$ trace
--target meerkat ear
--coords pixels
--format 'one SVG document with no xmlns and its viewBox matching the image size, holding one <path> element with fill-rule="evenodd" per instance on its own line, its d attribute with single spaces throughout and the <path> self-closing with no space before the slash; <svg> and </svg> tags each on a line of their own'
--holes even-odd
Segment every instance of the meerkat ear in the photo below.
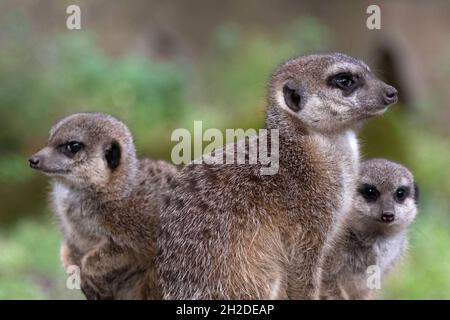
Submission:
<svg viewBox="0 0 450 320">
<path fill-rule="evenodd" d="M 283 94 L 286 105 L 293 111 L 296 112 L 300 111 L 300 110 L 302 106 L 302 92 L 301 88 L 299 84 L 293 80 L 288 80 L 283 86 Z"/>
<path fill-rule="evenodd" d="M 418 186 L 416 182 L 414 182 L 414 200 L 417 205 L 419 201 L 419 199 L 420 191 Z"/>
<path fill-rule="evenodd" d="M 106 161 L 107 161 L 108 167 L 112 170 L 116 169 L 119 166 L 121 158 L 121 148 L 118 142 L 114 141 L 109 144 L 106 147 L 104 152 Z"/>
</svg>

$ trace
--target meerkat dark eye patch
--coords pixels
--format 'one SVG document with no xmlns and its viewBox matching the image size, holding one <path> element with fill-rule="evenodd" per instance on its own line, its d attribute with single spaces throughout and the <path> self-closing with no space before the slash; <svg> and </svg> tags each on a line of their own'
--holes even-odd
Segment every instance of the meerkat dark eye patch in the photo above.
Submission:
<svg viewBox="0 0 450 320">
<path fill-rule="evenodd" d="M 397 202 L 401 203 L 408 197 L 410 193 L 410 189 L 407 187 L 401 186 L 396 190 L 394 194 L 394 198 Z"/>
<path fill-rule="evenodd" d="M 68 157 L 72 157 L 81 150 L 84 146 L 84 144 L 78 141 L 70 141 L 66 143 L 60 145 L 59 148 L 62 153 Z"/>
<path fill-rule="evenodd" d="M 351 73 L 345 72 L 341 73 L 339 73 L 335 75 L 330 76 L 327 81 L 328 85 L 339 89 L 346 95 L 350 94 L 356 89 L 360 86 L 361 82 L 359 76 Z"/>
<path fill-rule="evenodd" d="M 283 89 L 283 94 L 286 105 L 293 111 L 296 112 L 300 111 L 302 103 L 302 96 L 301 91 L 302 91 L 300 87 L 295 81 L 291 80 L 289 80 L 284 84 Z"/>
<path fill-rule="evenodd" d="M 118 142 L 114 141 L 110 144 L 109 144 L 105 150 L 105 158 L 107 162 L 108 166 L 111 170 L 114 170 L 119 166 L 121 158 L 121 148 Z"/>
<path fill-rule="evenodd" d="M 380 193 L 375 186 L 367 184 L 362 184 L 358 189 L 358 191 L 363 197 L 367 202 L 374 202 L 379 198 L 380 194 Z"/>
</svg>

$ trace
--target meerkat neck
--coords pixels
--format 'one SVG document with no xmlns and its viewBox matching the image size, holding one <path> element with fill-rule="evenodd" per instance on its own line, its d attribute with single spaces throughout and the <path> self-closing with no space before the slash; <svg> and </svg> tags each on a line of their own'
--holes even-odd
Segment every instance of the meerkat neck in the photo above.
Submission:
<svg viewBox="0 0 450 320">
<path fill-rule="evenodd" d="M 267 129 L 272 130 L 279 130 L 280 137 L 284 137 L 284 138 L 297 136 L 298 135 L 304 135 L 308 134 L 307 130 L 301 122 L 293 116 L 289 114 L 278 106 L 270 105 L 267 109 L 265 123 Z"/>
<path fill-rule="evenodd" d="M 267 129 L 275 129 L 279 130 L 280 137 L 294 137 L 300 135 L 302 136 L 315 134 L 319 134 L 325 137 L 333 139 L 336 137 L 347 135 L 348 132 L 355 132 L 359 127 L 352 128 L 354 127 L 343 128 L 338 131 L 322 132 L 312 131 L 307 128 L 301 121 L 292 115 L 283 110 L 279 107 L 275 105 L 271 105 L 267 108 L 266 115 L 265 123 Z"/>
</svg>

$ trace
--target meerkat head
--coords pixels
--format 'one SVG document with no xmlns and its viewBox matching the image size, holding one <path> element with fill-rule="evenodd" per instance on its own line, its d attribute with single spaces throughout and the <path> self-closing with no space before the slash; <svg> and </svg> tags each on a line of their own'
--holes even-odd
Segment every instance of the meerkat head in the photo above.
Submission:
<svg viewBox="0 0 450 320">
<path fill-rule="evenodd" d="M 365 63 L 349 56 L 338 53 L 316 54 L 304 56 L 288 61 L 280 65 L 277 70 L 273 73 L 269 90 L 269 105 L 281 108 L 291 115 L 299 119 L 303 126 L 309 130 L 321 132 L 333 132 L 350 127 L 363 119 L 380 114 L 386 111 L 387 107 L 397 101 L 397 90 L 393 87 L 376 78 Z"/>
<path fill-rule="evenodd" d="M 97 113 L 81 113 L 68 116 L 57 123 L 51 130 L 47 145 L 29 159 L 30 166 L 49 176 L 74 187 L 94 189 L 98 191 L 109 189 L 110 185 L 116 185 L 132 175 L 136 169 L 137 165 L 136 153 L 132 137 L 127 127 L 120 121 L 109 115 Z"/>
<path fill-rule="evenodd" d="M 353 203 L 353 215 L 349 217 L 354 225 L 359 225 L 359 229 L 387 232 L 393 232 L 406 229 L 413 221 L 416 215 L 419 195 L 419 190 L 410 171 L 402 165 L 383 159 L 373 159 L 362 162 L 360 172 L 360 177 L 358 183 L 358 190 Z"/>
</svg>

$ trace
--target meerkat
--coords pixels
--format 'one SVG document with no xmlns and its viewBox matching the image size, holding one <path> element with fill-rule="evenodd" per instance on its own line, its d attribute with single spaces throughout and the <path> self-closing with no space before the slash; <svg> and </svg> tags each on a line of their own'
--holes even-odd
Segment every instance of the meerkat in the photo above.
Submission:
<svg viewBox="0 0 450 320">
<path fill-rule="evenodd" d="M 63 237 L 63 243 L 61 247 L 61 258 L 63 266 L 76 265 L 81 267 L 82 289 L 88 299 L 151 299 L 160 297 L 155 276 L 154 268 L 158 194 L 176 170 L 175 166 L 163 161 L 155 161 L 148 159 L 138 160 L 132 136 L 125 124 L 110 115 L 95 113 L 78 113 L 64 118 L 51 129 L 47 146 L 32 156 L 29 160 L 30 166 L 51 177 L 53 186 L 51 199 Z"/>
<path fill-rule="evenodd" d="M 266 127 L 271 135 L 278 131 L 279 167 L 277 174 L 261 175 L 261 164 L 208 164 L 195 161 L 180 169 L 170 182 L 162 200 L 157 265 L 159 279 L 164 299 L 259 299 L 316 298 L 318 285 L 317 278 L 319 258 L 335 217 L 348 210 L 356 184 L 359 160 L 358 146 L 353 128 L 367 118 L 382 114 L 397 98 L 397 90 L 374 77 L 366 64 L 342 53 L 307 55 L 282 63 L 272 75 L 269 87 Z M 260 136 L 248 140 L 248 145 L 257 144 Z M 245 157 L 250 156 L 247 147 Z"/>
<path fill-rule="evenodd" d="M 349 212 L 345 214 L 340 222 L 333 244 L 325 255 L 320 293 L 321 299 L 369 299 L 378 289 L 382 279 L 405 253 L 408 247 L 408 228 L 416 217 L 419 194 L 419 190 L 411 172 L 402 165 L 383 159 L 371 159 L 361 163 L 361 171 L 358 183 L 358 191 L 355 195 L 352 207 Z M 377 277 L 372 285 L 370 280 L 373 276 Z"/>
</svg>

